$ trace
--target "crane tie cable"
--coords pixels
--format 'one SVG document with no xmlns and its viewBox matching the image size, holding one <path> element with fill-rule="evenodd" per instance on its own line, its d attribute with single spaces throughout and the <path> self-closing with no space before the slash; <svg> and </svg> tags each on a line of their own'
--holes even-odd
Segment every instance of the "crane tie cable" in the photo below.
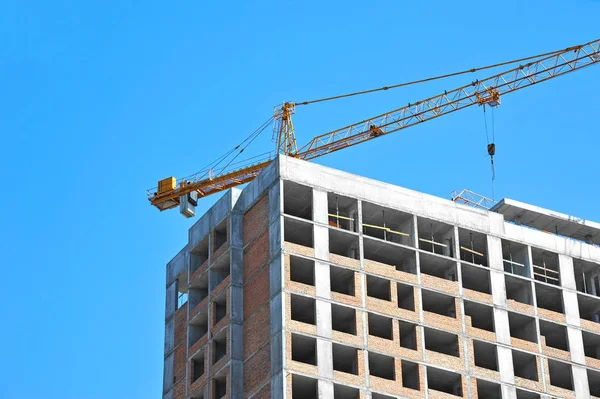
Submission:
<svg viewBox="0 0 600 399">
<path fill-rule="evenodd" d="M 458 72 L 438 76 L 430 78 L 422 79 L 374 89 L 367 90 L 346 94 L 323 98 L 314 100 L 299 102 L 295 103 L 295 105 L 306 105 L 354 96 L 393 89 L 406 86 L 452 77 L 498 67 L 538 58 L 549 56 L 566 51 L 575 50 L 582 46 L 572 46 L 574 47 L 569 47 L 563 50 L 559 50 L 528 57 L 513 60 L 482 67 L 474 68 Z"/>
</svg>

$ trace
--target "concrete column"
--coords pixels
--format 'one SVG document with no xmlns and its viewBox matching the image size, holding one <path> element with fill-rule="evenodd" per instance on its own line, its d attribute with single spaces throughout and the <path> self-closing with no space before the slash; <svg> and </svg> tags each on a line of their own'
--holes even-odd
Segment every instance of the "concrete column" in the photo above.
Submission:
<svg viewBox="0 0 600 399">
<path fill-rule="evenodd" d="M 328 225 L 328 205 L 327 192 L 316 189 L 313 189 L 313 222 Z"/>
<path fill-rule="evenodd" d="M 330 268 L 329 264 L 317 261 L 316 261 L 314 266 L 315 284 L 316 292 L 316 296 L 322 298 L 329 299 L 331 298 L 330 279 Z"/>
<path fill-rule="evenodd" d="M 313 236 L 314 242 L 315 258 L 327 261 L 329 258 L 329 231 L 328 227 L 315 224 L 314 227 L 314 231 Z"/>
<path fill-rule="evenodd" d="M 565 313 L 567 324 L 579 327 L 581 326 L 577 295 L 575 291 L 562 290 L 563 301 L 563 305 Z"/>
<path fill-rule="evenodd" d="M 321 399 L 330 399 L 334 397 L 334 386 L 332 381 L 318 380 L 318 398 Z"/>
<path fill-rule="evenodd" d="M 500 238 L 493 236 L 487 235 L 487 240 L 488 262 L 491 270 L 504 271 L 503 260 L 502 247 L 502 243 Z"/>
<path fill-rule="evenodd" d="M 317 299 L 316 302 L 316 310 L 317 332 L 317 336 L 331 339 L 332 335 L 332 317 L 331 319 L 332 312 L 331 307 L 331 303 Z"/>
<path fill-rule="evenodd" d="M 514 369 L 513 364 L 512 353 L 511 349 L 501 346 L 497 346 L 498 362 L 501 382 L 514 385 Z"/>
<path fill-rule="evenodd" d="M 493 308 L 495 332 L 497 338 L 497 342 L 507 345 L 511 345 L 508 313 L 506 309 Z"/>
<path fill-rule="evenodd" d="M 270 324 L 271 394 L 273 398 L 283 398 L 286 391 L 286 383 L 283 371 L 285 364 L 285 351 L 286 345 L 284 332 L 285 324 L 285 297 L 283 293 L 284 280 L 283 282 L 284 268 L 282 251 L 283 237 L 283 200 L 283 185 L 279 179 L 269 190 L 269 257 L 270 261 L 269 270 L 270 311 L 271 319 Z"/>
<path fill-rule="evenodd" d="M 516 388 L 514 385 L 510 385 L 502 384 L 501 386 L 502 398 L 505 399 L 517 399 L 517 395 Z"/>
<path fill-rule="evenodd" d="M 590 395 L 588 379 L 586 368 L 582 366 L 578 366 L 572 365 L 572 376 L 574 385 L 575 395 L 576 399 L 586 399 L 590 398 Z"/>
<path fill-rule="evenodd" d="M 493 305 L 501 307 L 507 307 L 507 297 L 506 292 L 505 277 L 504 273 L 491 269 L 490 272 L 490 277 Z"/>
<path fill-rule="evenodd" d="M 559 265 L 560 283 L 563 288 L 567 288 L 569 289 L 576 290 L 576 285 L 574 272 L 573 259 L 569 256 L 562 254 L 558 254 Z"/>
<path fill-rule="evenodd" d="M 333 365 L 332 346 L 332 342 L 321 338 L 317 338 L 317 357 L 318 373 L 319 377 L 322 377 L 328 379 L 333 379 Z"/>
<path fill-rule="evenodd" d="M 585 352 L 583 343 L 582 334 L 581 330 L 570 326 L 568 326 L 567 329 L 568 340 L 571 359 L 571 361 L 580 364 L 585 365 Z"/>
</svg>

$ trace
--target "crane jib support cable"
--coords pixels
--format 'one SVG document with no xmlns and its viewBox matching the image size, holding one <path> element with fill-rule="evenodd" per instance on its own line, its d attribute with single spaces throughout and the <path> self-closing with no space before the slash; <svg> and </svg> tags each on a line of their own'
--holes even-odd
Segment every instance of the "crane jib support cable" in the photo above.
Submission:
<svg viewBox="0 0 600 399">
<path fill-rule="evenodd" d="M 406 106 L 316 137 L 298 151 L 294 156 L 300 159 L 308 160 L 382 136 L 475 105 L 491 104 L 501 96 L 589 66 L 600 62 L 600 39 L 582 45 L 571 47 L 567 49 L 521 60 L 536 60 L 488 78 L 474 81 L 470 84 Z M 162 211 L 177 206 L 179 196 L 196 190 L 200 197 L 209 195 L 253 180 L 271 161 L 270 157 L 266 161 L 260 162 L 211 178 L 194 181 L 162 194 L 149 194 L 150 203 Z M 393 86 L 340 96 L 304 103 L 309 103 L 393 88 Z M 395 87 L 415 83 L 409 82 Z M 434 80 L 442 77 L 424 80 Z M 477 69 L 489 69 L 485 67 Z"/>
</svg>

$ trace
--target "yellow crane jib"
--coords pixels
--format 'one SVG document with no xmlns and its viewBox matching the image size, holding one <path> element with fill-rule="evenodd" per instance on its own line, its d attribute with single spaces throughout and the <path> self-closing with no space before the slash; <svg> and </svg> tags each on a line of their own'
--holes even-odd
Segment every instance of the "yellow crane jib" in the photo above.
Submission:
<svg viewBox="0 0 600 399">
<path fill-rule="evenodd" d="M 500 105 L 500 98 L 509 93 L 600 63 L 600 38 L 584 44 L 533 56 L 406 83 L 310 101 L 300 102 L 287 102 L 275 108 L 274 116 L 267 122 L 274 121 L 274 135 L 277 143 L 276 152 L 305 160 L 310 160 L 349 147 L 467 108 L 474 105 L 496 107 Z M 297 147 L 292 117 L 297 105 L 305 105 L 353 96 L 366 94 L 493 68 L 520 63 L 527 62 L 516 67 L 481 80 L 477 80 L 469 84 L 379 115 L 315 137 L 303 147 Z M 174 208 L 179 205 L 181 213 L 188 217 L 193 214 L 193 205 L 197 198 L 204 197 L 251 181 L 270 163 L 276 154 L 270 153 L 267 157 L 233 170 L 224 167 L 214 176 L 210 170 L 207 177 L 183 180 L 178 185 L 174 177 L 160 180 L 157 188 L 148 191 L 148 201 L 160 211 Z M 496 149 L 493 144 L 488 149 L 488 155 L 493 156 Z"/>
</svg>

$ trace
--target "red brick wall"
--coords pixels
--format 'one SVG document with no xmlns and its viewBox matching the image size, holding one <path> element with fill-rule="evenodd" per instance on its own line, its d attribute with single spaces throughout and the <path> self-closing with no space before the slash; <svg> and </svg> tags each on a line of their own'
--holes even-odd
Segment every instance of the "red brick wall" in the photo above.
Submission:
<svg viewBox="0 0 600 399">
<path fill-rule="evenodd" d="M 248 279 L 256 273 L 258 269 L 264 266 L 269 260 L 269 236 L 267 232 L 265 232 L 259 236 L 249 245 L 244 249 L 243 258 L 243 281 L 248 281 Z"/>
<path fill-rule="evenodd" d="M 269 211 L 268 196 L 264 195 L 244 216 L 243 222 L 243 242 L 244 246 L 243 265 L 243 279 L 244 283 L 243 294 L 244 301 L 243 306 L 244 323 L 243 327 L 244 345 L 243 349 L 244 365 L 244 398 L 259 392 L 255 398 L 270 398 L 270 344 L 269 265 L 269 240 L 268 223 Z"/>
<path fill-rule="evenodd" d="M 267 381 L 270 379 L 270 345 L 264 345 L 260 350 L 244 363 L 244 395 L 245 397 L 254 392 Z"/>
<path fill-rule="evenodd" d="M 265 229 L 268 224 L 269 215 L 268 196 L 264 195 L 244 216 L 243 221 L 243 245 L 246 245 L 260 233 Z"/>
<path fill-rule="evenodd" d="M 245 361 L 248 357 L 254 353 L 268 340 L 270 332 L 270 306 L 263 306 L 260 310 L 244 323 L 243 328 L 244 343 L 243 352 L 243 357 Z"/>
<path fill-rule="evenodd" d="M 243 307 L 244 319 L 245 321 L 257 310 L 269 300 L 269 267 L 264 267 L 261 271 L 250 280 L 243 288 Z"/>
<path fill-rule="evenodd" d="M 173 392 L 173 396 L 172 394 L 173 399 L 185 399 L 185 393 L 186 388 L 185 379 L 174 385 L 172 392 Z"/>
<path fill-rule="evenodd" d="M 186 373 L 187 353 L 187 303 L 177 310 L 174 317 L 174 343 L 175 347 L 173 365 L 173 380 L 174 384 L 173 393 L 173 399 L 179 398 L 184 399 L 185 395 L 186 381 L 185 377 Z"/>
<path fill-rule="evenodd" d="M 174 346 L 178 345 L 185 340 L 187 333 L 187 303 L 177 310 L 174 317 Z"/>
<path fill-rule="evenodd" d="M 253 399 L 271 399 L 271 391 L 270 384 L 266 384 L 254 397 L 253 395 Z"/>
</svg>

